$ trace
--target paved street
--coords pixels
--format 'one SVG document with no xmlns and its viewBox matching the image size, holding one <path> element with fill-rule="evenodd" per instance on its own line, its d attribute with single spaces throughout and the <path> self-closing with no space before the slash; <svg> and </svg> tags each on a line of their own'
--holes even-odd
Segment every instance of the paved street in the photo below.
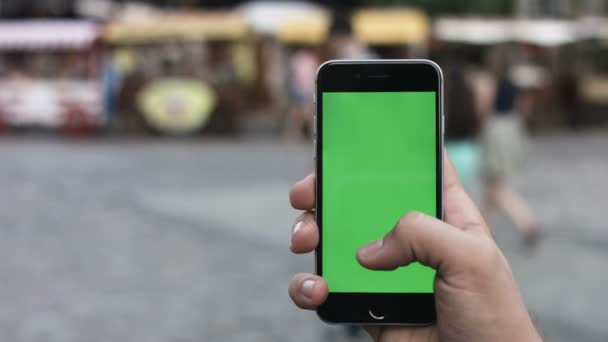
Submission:
<svg viewBox="0 0 608 342">
<path fill-rule="evenodd" d="M 14 139 L 0 139 L 0 341 L 28 342 L 117 341 L 144 342 L 169 341 L 342 341 L 340 329 L 322 324 L 314 314 L 299 311 L 290 304 L 285 287 L 292 272 L 313 270 L 313 258 L 292 256 L 288 251 L 291 223 L 298 213 L 288 207 L 287 194 L 290 184 L 312 169 L 312 150 L 308 145 L 287 146 L 274 141 L 127 140 L 103 139 L 95 141 L 68 142 L 50 138 Z M 535 255 L 523 253 L 516 233 L 503 218 L 494 227 L 498 240 L 511 262 L 536 321 L 551 341 L 608 341 L 608 225 L 605 220 L 608 165 L 608 133 L 602 132 L 576 136 L 562 135 L 535 139 L 530 166 L 516 184 L 539 214 L 548 234 Z"/>
</svg>

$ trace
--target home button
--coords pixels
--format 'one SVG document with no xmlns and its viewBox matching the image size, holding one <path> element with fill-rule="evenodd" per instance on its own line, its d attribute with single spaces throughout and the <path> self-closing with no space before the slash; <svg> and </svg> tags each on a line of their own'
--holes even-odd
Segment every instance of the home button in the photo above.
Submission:
<svg viewBox="0 0 608 342">
<path fill-rule="evenodd" d="M 381 314 L 380 314 L 376 311 L 374 309 L 370 308 L 368 311 L 369 316 L 375 320 L 380 321 L 381 321 L 385 319 L 385 315 Z"/>
</svg>

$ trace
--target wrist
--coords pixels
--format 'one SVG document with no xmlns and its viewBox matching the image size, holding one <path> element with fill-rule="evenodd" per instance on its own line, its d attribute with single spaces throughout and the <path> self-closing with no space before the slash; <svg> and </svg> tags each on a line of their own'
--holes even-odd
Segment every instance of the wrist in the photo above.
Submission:
<svg viewBox="0 0 608 342">
<path fill-rule="evenodd" d="M 504 341 L 515 341 L 538 342 L 543 342 L 543 338 L 538 331 L 530 317 L 526 314 L 524 319 L 521 320 L 518 324 L 514 324 L 510 330 L 513 332 L 512 336 L 507 337 Z"/>
</svg>

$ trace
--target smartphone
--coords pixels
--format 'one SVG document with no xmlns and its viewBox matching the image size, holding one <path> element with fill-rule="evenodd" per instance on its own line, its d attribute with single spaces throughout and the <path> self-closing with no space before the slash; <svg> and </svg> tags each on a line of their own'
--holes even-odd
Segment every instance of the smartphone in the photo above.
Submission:
<svg viewBox="0 0 608 342">
<path fill-rule="evenodd" d="M 429 324 L 435 321 L 435 310 L 433 288 L 435 270 L 416 263 L 390 271 L 367 270 L 355 258 L 357 249 L 365 244 L 382 237 L 394 227 L 400 217 L 413 209 L 440 218 L 443 214 L 443 152 L 442 73 L 438 65 L 429 60 L 367 60 L 363 61 L 328 61 L 318 68 L 316 84 L 316 105 L 317 109 L 315 129 L 316 171 L 316 216 L 321 238 L 316 253 L 316 271 L 328 282 L 329 294 L 327 301 L 316 311 L 323 321 L 339 324 Z"/>
</svg>

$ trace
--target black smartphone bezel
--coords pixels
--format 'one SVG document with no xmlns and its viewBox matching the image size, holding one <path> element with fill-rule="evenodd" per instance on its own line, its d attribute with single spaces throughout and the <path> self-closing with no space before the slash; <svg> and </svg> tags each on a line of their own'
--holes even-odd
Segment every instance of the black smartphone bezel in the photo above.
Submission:
<svg viewBox="0 0 608 342">
<path fill-rule="evenodd" d="M 437 64 L 428 60 L 365 60 L 363 61 L 329 61 L 320 66 L 317 73 L 316 88 L 315 146 L 316 164 L 316 216 L 320 234 L 319 243 L 315 253 L 316 273 L 322 276 L 322 187 L 323 177 L 321 172 L 323 160 L 322 150 L 323 142 L 322 118 L 323 92 L 349 92 L 436 91 L 436 134 L 437 212 L 440 219 L 443 215 L 443 83 L 441 70 Z M 336 324 L 406 324 L 419 325 L 432 324 L 436 319 L 434 293 L 330 293 L 325 303 L 317 309 L 317 313 L 323 321 Z"/>
</svg>

